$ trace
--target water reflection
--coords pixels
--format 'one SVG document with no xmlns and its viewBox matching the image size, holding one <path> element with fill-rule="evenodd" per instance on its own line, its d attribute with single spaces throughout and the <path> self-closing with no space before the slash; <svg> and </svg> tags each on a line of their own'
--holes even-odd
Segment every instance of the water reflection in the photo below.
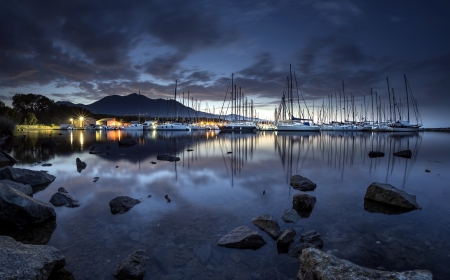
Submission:
<svg viewBox="0 0 450 280">
<path fill-rule="evenodd" d="M 343 132 L 298 133 L 262 131 L 249 134 L 196 131 L 191 132 L 149 131 L 138 132 L 104 131 L 72 131 L 59 136 L 54 133 L 30 133 L 26 139 L 15 138 L 18 146 L 11 154 L 21 162 L 14 166 L 39 170 L 44 168 L 36 163 L 39 157 L 54 164 L 45 169 L 57 178 L 52 184 L 35 195 L 36 200 L 46 201 L 63 185 L 82 205 L 76 209 L 56 208 L 58 226 L 53 233 L 48 244 L 61 250 L 66 257 L 68 270 L 78 279 L 111 279 L 111 271 L 128 253 L 143 248 L 150 259 L 146 274 L 154 278 L 207 279 L 211 268 L 214 275 L 224 275 L 228 278 L 245 278 L 289 279 L 295 277 L 298 270 L 298 260 L 277 252 L 277 245 L 264 232 L 260 232 L 268 244 L 257 251 L 235 250 L 215 246 L 219 238 L 238 226 L 252 226 L 251 220 L 262 214 L 270 214 L 278 218 L 281 229 L 293 228 L 299 235 L 308 230 L 315 230 L 321 234 L 325 244 L 323 250 L 370 268 L 382 266 L 389 270 L 430 269 L 437 280 L 450 273 L 443 261 L 450 253 L 446 242 L 450 237 L 450 224 L 447 220 L 449 191 L 446 158 L 448 137 L 420 133 L 410 134 Z M 363 203 L 364 192 L 369 184 L 376 181 L 388 183 L 398 187 L 403 185 L 406 191 L 417 196 L 417 201 L 424 209 L 396 215 L 387 215 Z M 289 177 L 295 174 L 305 176 L 318 185 L 312 194 L 318 199 L 314 209 L 307 219 L 287 224 L 281 218 L 283 211 L 292 207 L 292 196 L 299 192 L 289 186 Z M 143 201 L 123 215 L 111 215 L 108 205 L 109 201 L 119 195 L 126 195 Z M 58 145 L 52 149 L 41 150 L 38 141 L 54 138 Z M 410 159 L 394 157 L 392 153 L 410 148 L 413 155 Z M 119 148 L 118 141 L 130 138 L 138 143 L 126 149 Z M 178 162 L 158 161 L 157 156 L 164 154 L 179 157 Z M 77 157 L 88 165 L 80 174 L 74 167 Z M 369 158 L 369 151 L 385 152 L 385 157 Z M 102 152 L 98 154 L 88 154 L 91 146 Z M 431 173 L 424 173 L 425 166 L 431 169 Z M 172 200 L 169 204 L 165 198 L 165 194 Z"/>
</svg>

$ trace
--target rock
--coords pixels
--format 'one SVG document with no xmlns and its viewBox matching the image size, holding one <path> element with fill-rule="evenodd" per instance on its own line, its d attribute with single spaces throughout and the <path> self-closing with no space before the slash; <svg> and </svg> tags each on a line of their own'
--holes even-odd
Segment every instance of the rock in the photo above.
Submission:
<svg viewBox="0 0 450 280">
<path fill-rule="evenodd" d="M 73 197 L 68 192 L 65 188 L 59 188 L 57 193 L 53 194 L 49 202 L 55 206 L 64 206 L 72 208 L 80 206 L 80 202 Z"/>
<path fill-rule="evenodd" d="M 291 229 L 287 229 L 287 230 L 282 231 L 280 235 L 277 240 L 277 245 L 280 246 L 287 246 L 294 241 L 295 234 L 296 234 L 295 230 Z"/>
<path fill-rule="evenodd" d="M 0 166 L 14 165 L 14 164 L 18 162 L 17 160 L 6 152 L 4 151 L 0 151 Z"/>
<path fill-rule="evenodd" d="M 113 272 L 113 276 L 117 279 L 124 280 L 134 280 L 141 279 L 145 276 L 146 270 L 146 265 L 148 258 L 144 256 L 145 250 L 141 249 L 133 252 L 126 258 L 115 268 Z"/>
<path fill-rule="evenodd" d="M 318 234 L 315 230 L 311 230 L 311 231 L 306 232 L 300 236 L 300 242 L 314 245 L 314 247 L 322 249 L 321 248 L 323 247 L 324 243 L 322 239 L 320 234 Z"/>
<path fill-rule="evenodd" d="M 50 163 L 45 163 L 41 165 L 44 167 L 52 166 L 52 164 Z"/>
<path fill-rule="evenodd" d="M 364 199 L 364 210 L 371 213 L 378 213 L 390 215 L 396 215 L 405 213 L 415 210 L 391 205 L 383 203 L 379 203 L 379 202 L 367 199 Z"/>
<path fill-rule="evenodd" d="M 310 243 L 301 243 L 290 247 L 288 253 L 288 255 L 292 257 L 297 258 L 301 256 L 303 250 L 307 248 L 312 248 L 321 249 L 316 247 L 318 246 Z"/>
<path fill-rule="evenodd" d="M 82 170 L 86 168 L 87 164 L 79 159 L 80 158 L 76 158 L 76 164 L 77 170 L 80 174 Z"/>
<path fill-rule="evenodd" d="M 247 226 L 242 226 L 233 230 L 224 236 L 218 241 L 218 245 L 231 248 L 242 248 L 257 249 L 261 247 L 266 244 L 263 238 L 258 232 L 253 230 Z"/>
<path fill-rule="evenodd" d="M 29 184 L 33 188 L 38 187 L 45 186 L 49 184 L 54 181 L 56 177 L 47 173 L 39 171 L 28 170 L 28 169 L 15 168 L 8 166 L 0 169 L 0 179 L 9 179 L 13 181 L 18 182 L 25 184 Z"/>
<path fill-rule="evenodd" d="M 300 280 L 313 279 L 365 279 L 369 280 L 374 279 L 387 279 L 398 280 L 402 279 L 415 280 L 431 280 L 432 276 L 431 272 L 427 270 L 418 270 L 399 272 L 392 272 L 365 268 L 346 260 L 342 260 L 332 255 L 329 255 L 315 248 L 308 248 L 303 250 L 300 259 L 301 266 L 296 278 Z"/>
<path fill-rule="evenodd" d="M 258 217 L 252 219 L 252 223 L 261 229 L 269 234 L 273 239 L 277 239 L 280 235 L 280 228 L 278 224 L 278 222 L 276 218 L 269 214 L 265 214 Z"/>
<path fill-rule="evenodd" d="M 134 199 L 130 197 L 126 196 L 118 196 L 109 202 L 110 210 L 112 214 L 122 214 L 126 212 L 137 204 L 139 204 L 141 200 Z"/>
<path fill-rule="evenodd" d="M 0 180 L 0 184 L 3 184 L 7 186 L 15 189 L 27 195 L 32 197 L 33 196 L 33 192 L 31 186 L 28 184 L 24 184 L 7 179 L 3 179 L 5 180 Z"/>
<path fill-rule="evenodd" d="M 296 210 L 292 209 L 285 209 L 283 212 L 282 217 L 283 221 L 284 221 L 287 223 L 295 223 L 299 221 L 302 217 L 298 214 Z"/>
<path fill-rule="evenodd" d="M 137 144 L 138 143 L 134 140 L 130 139 L 123 139 L 118 142 L 119 146 L 133 146 Z"/>
<path fill-rule="evenodd" d="M 168 195 L 165 195 L 165 198 L 169 204 L 171 201 L 171 200 Z"/>
<path fill-rule="evenodd" d="M 431 171 L 427 169 L 424 171 L 428 173 Z"/>
<path fill-rule="evenodd" d="M 157 160 L 169 161 L 170 162 L 179 161 L 180 159 L 181 158 L 169 155 L 158 155 L 157 158 Z"/>
<path fill-rule="evenodd" d="M 64 267 L 65 263 L 65 259 L 61 252 L 54 247 L 43 245 L 31 245 L 23 244 L 14 240 L 13 238 L 6 236 L 0 236 L 0 261 L 1 265 L 0 274 L 0 279 L 48 279 L 52 272 Z"/>
<path fill-rule="evenodd" d="M 401 151 L 400 151 L 393 153 L 394 156 L 406 158 L 410 158 L 412 157 L 412 153 L 411 150 L 403 150 Z"/>
<path fill-rule="evenodd" d="M 93 180 L 93 182 L 97 182 L 99 178 L 100 177 L 94 177 Z"/>
<path fill-rule="evenodd" d="M 374 182 L 367 188 L 366 193 L 364 198 L 375 201 L 381 203 L 387 204 L 398 207 L 402 207 L 408 209 L 422 209 L 416 201 L 416 195 L 411 195 L 388 184 Z"/>
<path fill-rule="evenodd" d="M 295 189 L 303 191 L 312 191 L 316 188 L 316 184 L 311 181 L 308 179 L 299 175 L 295 175 L 290 178 L 290 185 Z"/>
<path fill-rule="evenodd" d="M 56 146 L 56 142 L 52 139 L 44 141 L 41 144 L 42 147 L 50 148 L 54 148 Z"/>
<path fill-rule="evenodd" d="M 23 226 L 19 227 L 8 225 L 2 225 L 0 228 L 0 235 L 4 235 L 9 236 L 13 238 L 17 241 L 27 244 L 32 244 L 37 245 L 39 244 L 44 245 L 49 242 L 51 237 L 57 226 L 55 218 L 44 221 L 38 224 L 31 224 L 27 226 Z"/>
<path fill-rule="evenodd" d="M 312 210 L 315 204 L 316 200 L 316 198 L 315 197 L 304 193 L 302 193 L 294 195 L 293 200 L 293 209 L 301 211 L 308 211 Z"/>
<path fill-rule="evenodd" d="M 385 154 L 383 152 L 375 151 L 370 151 L 368 155 L 371 158 L 384 157 Z"/>
<path fill-rule="evenodd" d="M 56 214 L 53 207 L 49 204 L 37 200 L 17 190 L 2 184 L 0 184 L 0 224 L 5 224 L 17 227 L 40 223 L 50 219 L 56 219 Z"/>
</svg>

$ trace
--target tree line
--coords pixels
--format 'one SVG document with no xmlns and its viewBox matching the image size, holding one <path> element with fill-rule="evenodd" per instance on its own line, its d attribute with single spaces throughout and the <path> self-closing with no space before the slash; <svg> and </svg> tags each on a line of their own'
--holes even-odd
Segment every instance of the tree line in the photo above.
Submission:
<svg viewBox="0 0 450 280">
<path fill-rule="evenodd" d="M 62 104 L 57 104 L 52 100 L 42 95 L 29 93 L 30 94 L 15 94 L 12 99 L 12 107 L 6 106 L 5 103 L 0 100 L 0 116 L 5 116 L 17 124 L 30 125 L 40 124 L 47 125 L 69 123 L 71 118 L 77 118 L 80 116 L 86 117 L 93 116 L 93 113 L 88 110 L 79 107 Z"/>
</svg>

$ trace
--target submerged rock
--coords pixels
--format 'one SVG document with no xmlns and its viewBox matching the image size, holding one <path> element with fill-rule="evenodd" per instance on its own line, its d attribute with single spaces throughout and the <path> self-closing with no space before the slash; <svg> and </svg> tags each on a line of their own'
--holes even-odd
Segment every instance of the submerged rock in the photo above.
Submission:
<svg viewBox="0 0 450 280">
<path fill-rule="evenodd" d="M 13 181 L 18 182 L 25 184 L 29 184 L 33 188 L 42 186 L 47 185 L 54 181 L 56 177 L 47 173 L 40 171 L 29 170 L 27 169 L 15 168 L 8 166 L 0 169 L 0 179 L 9 179 Z"/>
<path fill-rule="evenodd" d="M 113 272 L 113 276 L 117 279 L 123 280 L 128 279 L 132 280 L 137 279 L 135 280 L 141 279 L 145 276 L 146 270 L 146 265 L 148 258 L 144 256 L 145 250 L 141 249 L 135 251 L 128 256 L 115 268 Z"/>
<path fill-rule="evenodd" d="M 316 198 L 315 197 L 308 194 L 302 193 L 300 194 L 298 194 L 294 195 L 293 200 L 293 209 L 301 211 L 308 211 L 312 210 L 315 204 L 316 200 Z"/>
<path fill-rule="evenodd" d="M 64 206 L 72 208 L 80 206 L 80 202 L 73 197 L 68 192 L 65 188 L 59 188 L 57 193 L 53 194 L 49 202 L 55 206 Z"/>
<path fill-rule="evenodd" d="M 280 246 L 287 246 L 294 241 L 294 238 L 296 233 L 294 229 L 288 229 L 283 231 L 282 231 L 280 235 L 277 240 L 277 245 Z"/>
<path fill-rule="evenodd" d="M 394 156 L 406 158 L 410 158 L 412 157 L 412 153 L 411 150 L 403 150 L 401 151 L 400 151 L 393 153 Z"/>
<path fill-rule="evenodd" d="M 0 224 L 4 225 L 4 224 L 18 227 L 41 223 L 47 220 L 56 218 L 56 214 L 53 207 L 49 204 L 37 200 L 17 190 L 2 184 L 0 184 Z"/>
<path fill-rule="evenodd" d="M 364 199 L 364 210 L 371 213 L 378 213 L 390 215 L 396 215 L 405 213 L 415 210 L 413 209 L 407 208 L 390 205 L 391 204 L 379 203 L 379 202 L 367 199 Z"/>
<path fill-rule="evenodd" d="M 181 158 L 169 155 L 157 155 L 157 160 L 169 161 L 170 162 L 179 161 L 180 159 Z"/>
<path fill-rule="evenodd" d="M 412 280 L 432 280 L 432 273 L 427 270 L 418 270 L 399 272 L 391 272 L 366 268 L 355 264 L 349 261 L 340 259 L 332 255 L 329 255 L 315 248 L 308 248 L 303 250 L 300 259 L 301 266 L 296 278 L 300 280 L 313 279 L 364 279 L 368 280 L 375 279 L 384 279 L 401 280 L 405 279 Z"/>
<path fill-rule="evenodd" d="M 0 274 L 0 279 L 48 279 L 53 271 L 56 271 L 65 266 L 65 259 L 62 253 L 54 247 L 42 245 L 29 245 L 18 242 L 12 238 L 7 236 L 0 236 L 0 261 L 1 265 Z"/>
<path fill-rule="evenodd" d="M 316 188 L 316 184 L 314 183 L 310 180 L 306 178 L 299 175 L 295 175 L 290 178 L 290 185 L 295 189 L 303 191 L 312 191 Z"/>
<path fill-rule="evenodd" d="M 368 155 L 371 158 L 384 157 L 385 154 L 383 152 L 377 151 L 370 151 Z"/>
<path fill-rule="evenodd" d="M 298 214 L 296 210 L 292 209 L 285 209 L 282 214 L 282 219 L 287 223 L 295 223 L 299 221 L 302 217 Z"/>
<path fill-rule="evenodd" d="M 277 239 L 280 235 L 280 228 L 278 224 L 278 222 L 276 218 L 269 214 L 265 214 L 260 216 L 253 219 L 252 218 L 252 223 L 261 229 L 269 234 L 273 239 Z"/>
<path fill-rule="evenodd" d="M 311 230 L 311 231 L 306 232 L 300 236 L 300 241 L 301 243 L 312 244 L 314 247 L 322 249 L 321 248 L 323 247 L 324 243 L 322 239 L 320 234 L 318 234 L 315 230 Z"/>
<path fill-rule="evenodd" d="M 387 204 L 398 207 L 402 207 L 408 209 L 422 209 L 416 201 L 416 195 L 411 195 L 401 190 L 400 190 L 389 184 L 374 182 L 367 188 L 366 193 L 364 198 L 375 201 L 381 203 Z"/>
<path fill-rule="evenodd" d="M 247 226 L 242 226 L 233 230 L 224 236 L 218 241 L 218 245 L 221 246 L 233 248 L 242 248 L 257 249 L 261 247 L 266 244 L 263 238 L 258 232 L 253 230 Z"/>
<path fill-rule="evenodd" d="M 122 214 L 126 212 L 137 204 L 139 204 L 141 201 L 137 199 L 134 199 L 130 197 L 126 196 L 118 196 L 109 202 L 110 210 L 112 214 Z"/>
</svg>

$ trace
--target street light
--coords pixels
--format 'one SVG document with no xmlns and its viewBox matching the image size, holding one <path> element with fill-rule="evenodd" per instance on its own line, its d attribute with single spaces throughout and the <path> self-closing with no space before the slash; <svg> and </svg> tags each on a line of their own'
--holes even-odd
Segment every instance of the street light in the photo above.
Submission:
<svg viewBox="0 0 450 280">
<path fill-rule="evenodd" d="M 80 127 L 84 126 L 83 125 L 83 122 L 84 118 L 82 117 L 79 118 L 80 122 Z"/>
</svg>

